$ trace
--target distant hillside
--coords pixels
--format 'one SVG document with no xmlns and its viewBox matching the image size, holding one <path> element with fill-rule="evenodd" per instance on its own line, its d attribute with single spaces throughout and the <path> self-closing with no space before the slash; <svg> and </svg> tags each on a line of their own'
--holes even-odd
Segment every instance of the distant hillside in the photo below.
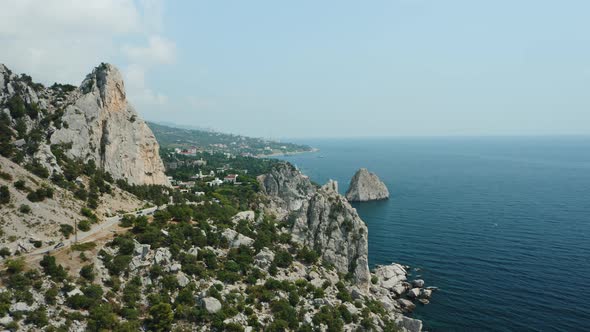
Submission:
<svg viewBox="0 0 590 332">
<path fill-rule="evenodd" d="M 196 147 L 200 150 L 210 152 L 225 152 L 240 155 L 248 155 L 259 156 L 279 154 L 287 154 L 312 151 L 314 150 L 311 146 L 287 143 L 269 140 L 222 133 L 203 130 L 179 128 L 148 122 L 148 124 L 162 148 L 182 148 Z"/>
</svg>

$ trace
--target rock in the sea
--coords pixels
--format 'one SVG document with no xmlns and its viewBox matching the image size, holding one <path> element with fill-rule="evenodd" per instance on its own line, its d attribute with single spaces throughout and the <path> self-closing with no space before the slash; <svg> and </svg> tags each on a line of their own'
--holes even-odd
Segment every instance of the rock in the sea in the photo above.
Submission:
<svg viewBox="0 0 590 332">
<path fill-rule="evenodd" d="M 406 311 L 410 311 L 414 310 L 416 306 L 415 305 L 413 302 L 407 299 L 401 298 L 402 299 L 397 299 L 397 301 L 402 308 L 403 309 Z"/>
<path fill-rule="evenodd" d="M 420 295 L 420 289 L 418 288 L 413 288 L 408 291 L 408 297 L 415 299 L 416 298 Z"/>
<path fill-rule="evenodd" d="M 416 279 L 411 282 L 413 287 L 421 288 L 424 287 L 424 280 L 420 279 Z"/>
<path fill-rule="evenodd" d="M 206 298 L 201 299 L 201 304 L 204 309 L 209 313 L 216 313 L 220 311 L 222 307 L 220 301 L 215 298 L 211 297 L 204 297 Z"/>
<path fill-rule="evenodd" d="M 389 192 L 384 183 L 380 180 L 376 174 L 370 172 L 365 168 L 360 168 L 355 174 L 351 180 L 348 190 L 345 195 L 348 201 L 364 202 L 365 201 L 380 200 L 389 198 Z"/>
<path fill-rule="evenodd" d="M 432 290 L 426 289 L 422 289 L 419 296 L 420 298 L 429 299 L 432 295 Z"/>
</svg>

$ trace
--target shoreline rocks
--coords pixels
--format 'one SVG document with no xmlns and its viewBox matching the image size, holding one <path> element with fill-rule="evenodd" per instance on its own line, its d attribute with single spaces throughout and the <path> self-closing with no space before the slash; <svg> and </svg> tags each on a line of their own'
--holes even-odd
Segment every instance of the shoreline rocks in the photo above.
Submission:
<svg viewBox="0 0 590 332">
<path fill-rule="evenodd" d="M 348 189 L 345 195 L 346 199 L 350 202 L 360 202 L 389 199 L 389 191 L 385 184 L 380 180 L 376 174 L 370 172 L 365 168 L 360 168 L 352 178 Z"/>
</svg>

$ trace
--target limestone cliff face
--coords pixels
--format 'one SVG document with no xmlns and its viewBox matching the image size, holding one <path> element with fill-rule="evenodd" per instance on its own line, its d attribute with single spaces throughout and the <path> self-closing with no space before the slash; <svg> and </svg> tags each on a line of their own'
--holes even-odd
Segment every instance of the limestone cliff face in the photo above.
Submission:
<svg viewBox="0 0 590 332">
<path fill-rule="evenodd" d="M 351 180 L 349 187 L 345 195 L 348 200 L 352 202 L 355 201 L 361 202 L 365 201 L 380 200 L 389 198 L 389 192 L 384 183 L 380 180 L 376 174 L 370 172 L 365 168 L 360 168 L 355 174 Z"/>
<path fill-rule="evenodd" d="M 70 156 L 82 158 L 86 160 L 94 159 L 97 165 L 108 171 L 116 178 L 126 179 L 133 184 L 168 184 L 164 171 L 164 167 L 159 155 L 159 146 L 152 132 L 127 101 L 124 87 L 124 83 L 120 73 L 113 65 L 103 64 L 97 68 L 85 78 L 80 87 L 79 94 L 71 105 L 67 106 L 62 119 L 68 123 L 68 127 L 57 130 L 51 137 L 52 144 L 59 143 L 72 143 L 72 147 L 68 152 Z"/>
<path fill-rule="evenodd" d="M 302 174 L 292 166 L 285 163 L 278 166 L 270 173 L 259 178 L 262 189 L 270 199 L 270 205 L 269 209 L 280 217 L 286 219 L 292 223 L 291 229 L 294 240 L 319 252 L 324 262 L 334 265 L 338 272 L 351 275 L 360 290 L 368 291 L 370 276 L 368 265 L 368 232 L 365 224 L 343 196 L 335 190 L 336 186 L 335 182 L 331 182 L 320 188 L 316 188 L 307 177 Z"/>
<path fill-rule="evenodd" d="M 49 146 L 56 144 L 62 144 L 69 147 L 65 152 L 68 157 L 86 162 L 92 160 L 115 178 L 127 180 L 130 184 L 152 184 L 169 185 L 159 153 L 159 146 L 152 132 L 127 101 L 122 74 L 111 64 L 102 64 L 94 69 L 84 80 L 79 88 L 67 85 L 55 85 L 48 88 L 32 82 L 31 78 L 25 75 L 15 75 L 6 67 L 0 64 L 0 111 L 4 112 L 11 122 L 14 129 L 25 126 L 27 146 L 32 132 L 40 132 L 43 138 L 36 143 L 37 147 L 32 155 L 28 154 L 24 158 L 35 159 L 52 172 L 62 172 Z M 14 111 L 19 104 L 27 111 L 24 115 Z M 20 144 L 15 141 L 14 145 Z"/>
</svg>

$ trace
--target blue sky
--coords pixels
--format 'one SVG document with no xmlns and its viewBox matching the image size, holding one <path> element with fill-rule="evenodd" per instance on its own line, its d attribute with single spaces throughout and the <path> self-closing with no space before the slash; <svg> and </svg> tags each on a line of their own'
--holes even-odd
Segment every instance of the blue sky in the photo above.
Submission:
<svg viewBox="0 0 590 332">
<path fill-rule="evenodd" d="M 16 54 L 0 61 L 43 80 L 58 77 L 78 83 L 97 61 L 111 61 L 125 73 L 130 100 L 145 118 L 263 137 L 426 136 L 451 135 L 552 135 L 590 134 L 590 26 L 588 1 L 439 1 L 429 0 L 351 1 L 120 1 L 92 1 L 85 7 L 79 4 L 71 17 L 87 14 L 89 18 L 80 23 L 70 17 L 47 17 L 45 26 L 65 26 L 52 32 L 52 39 L 65 45 L 74 40 L 81 43 L 81 50 L 62 55 L 61 62 L 38 56 L 35 63 L 19 55 L 19 40 L 28 53 L 24 40 L 37 38 L 6 30 L 9 23 L 0 26 L 0 40 L 11 41 Z M 68 11 L 67 1 L 37 2 L 40 7 L 58 4 Z M 31 16 L 35 1 L 22 0 L 32 6 L 20 10 L 20 15 Z M 98 28 L 74 34 L 76 24 Z M 50 44 L 41 54 L 53 54 Z M 98 5 L 102 14 L 93 22 Z"/>
</svg>

